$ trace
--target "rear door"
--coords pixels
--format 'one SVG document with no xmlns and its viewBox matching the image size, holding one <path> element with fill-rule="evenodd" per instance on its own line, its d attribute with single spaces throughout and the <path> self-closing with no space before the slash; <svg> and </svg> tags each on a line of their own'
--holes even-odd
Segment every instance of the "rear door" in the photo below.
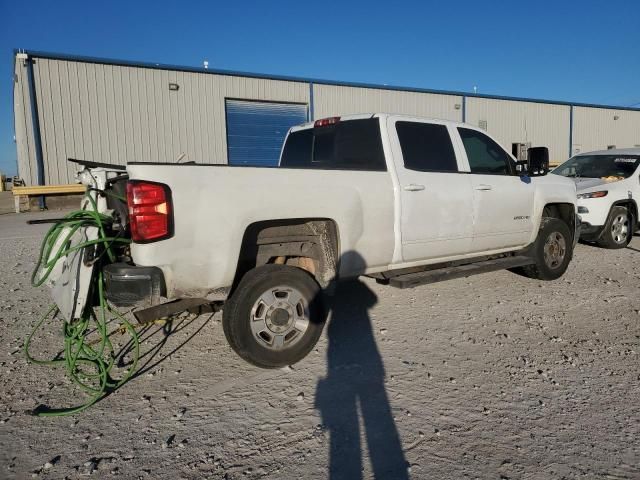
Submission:
<svg viewBox="0 0 640 480">
<path fill-rule="evenodd" d="M 467 159 L 473 191 L 473 241 L 471 245 L 471 252 L 481 252 L 523 246 L 529 241 L 534 226 L 533 215 L 534 192 L 535 188 L 530 178 L 517 175 L 515 171 L 515 165 L 510 155 L 496 142 L 484 133 L 474 129 L 458 126 L 457 133 Z"/>
<path fill-rule="evenodd" d="M 472 194 L 470 176 L 462 171 L 451 137 L 451 127 L 444 122 L 412 120 L 390 116 L 388 128 L 399 187 L 400 206 L 401 246 L 403 261 L 408 262 L 468 254 L 472 238 Z"/>
</svg>

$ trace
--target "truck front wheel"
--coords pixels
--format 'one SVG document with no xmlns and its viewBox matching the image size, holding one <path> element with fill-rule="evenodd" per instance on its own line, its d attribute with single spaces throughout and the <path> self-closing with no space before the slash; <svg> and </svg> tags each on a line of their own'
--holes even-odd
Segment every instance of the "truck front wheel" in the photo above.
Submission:
<svg viewBox="0 0 640 480">
<path fill-rule="evenodd" d="M 223 327 L 226 338 L 235 352 L 248 362 L 263 368 L 275 368 L 293 364 L 304 358 L 316 344 L 321 334 L 326 319 L 322 301 L 322 289 L 309 273 L 298 268 L 284 265 L 265 265 L 251 270 L 245 274 L 235 291 L 225 304 L 223 311 Z"/>
<path fill-rule="evenodd" d="M 541 280 L 554 280 L 560 277 L 565 273 L 571 260 L 573 252 L 573 243 L 570 229 L 565 222 L 557 218 L 551 217 L 543 217 L 537 238 L 532 247 L 532 255 L 535 263 L 521 268 L 520 272 L 529 278 L 533 278 Z"/>
</svg>

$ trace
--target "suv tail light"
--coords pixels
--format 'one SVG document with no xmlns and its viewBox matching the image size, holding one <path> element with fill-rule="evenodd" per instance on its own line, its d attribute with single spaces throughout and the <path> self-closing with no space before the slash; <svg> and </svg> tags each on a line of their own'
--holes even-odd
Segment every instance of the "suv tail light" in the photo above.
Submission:
<svg viewBox="0 0 640 480">
<path fill-rule="evenodd" d="M 139 243 L 145 243 L 169 238 L 173 233 L 173 222 L 170 190 L 168 186 L 160 183 L 130 180 L 127 184 L 127 199 L 132 240 Z"/>
</svg>

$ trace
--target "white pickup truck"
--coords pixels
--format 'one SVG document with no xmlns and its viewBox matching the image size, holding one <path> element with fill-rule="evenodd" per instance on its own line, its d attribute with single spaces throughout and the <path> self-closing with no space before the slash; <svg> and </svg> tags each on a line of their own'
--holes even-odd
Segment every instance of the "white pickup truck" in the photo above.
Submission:
<svg viewBox="0 0 640 480">
<path fill-rule="evenodd" d="M 223 305 L 223 329 L 232 348 L 247 361 L 262 367 L 276 367 L 296 363 L 312 349 L 321 334 L 326 315 L 323 300 L 335 280 L 366 275 L 381 283 L 401 288 L 501 269 L 511 269 L 530 277 L 550 281 L 561 276 L 568 267 L 577 238 L 576 187 L 572 180 L 555 175 L 546 176 L 548 154 L 544 148 L 532 149 L 529 162 L 518 162 L 485 132 L 468 125 L 438 120 L 386 114 L 370 114 L 327 118 L 292 128 L 287 135 L 279 165 L 275 168 L 193 164 L 129 163 L 126 168 L 87 163 L 79 177 L 97 191 L 110 190 L 127 198 L 127 206 L 112 195 L 99 199 L 102 211 L 114 213 L 117 235 L 130 234 L 134 243 L 122 251 L 120 261 L 104 266 L 107 294 L 115 305 L 156 305 L 142 312 L 169 312 L 172 304 L 183 308 L 196 302 Z"/>
</svg>

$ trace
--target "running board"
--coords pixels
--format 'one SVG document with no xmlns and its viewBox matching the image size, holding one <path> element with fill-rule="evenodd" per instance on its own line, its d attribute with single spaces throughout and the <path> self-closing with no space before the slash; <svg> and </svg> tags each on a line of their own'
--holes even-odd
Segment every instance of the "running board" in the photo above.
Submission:
<svg viewBox="0 0 640 480">
<path fill-rule="evenodd" d="M 389 279 L 388 284 L 394 287 L 404 289 L 426 284 L 439 282 L 484 273 L 529 265 L 534 263 L 533 258 L 526 256 L 511 256 L 462 265 L 400 275 Z"/>
</svg>

